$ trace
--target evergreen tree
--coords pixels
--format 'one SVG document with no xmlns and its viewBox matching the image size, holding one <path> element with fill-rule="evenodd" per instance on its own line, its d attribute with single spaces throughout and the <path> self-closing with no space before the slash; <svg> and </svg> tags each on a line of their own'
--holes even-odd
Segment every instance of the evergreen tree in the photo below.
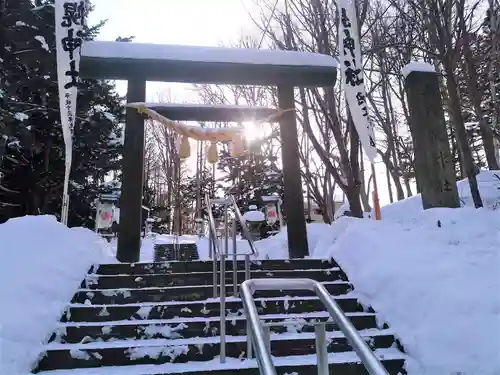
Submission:
<svg viewBox="0 0 500 375">
<path fill-rule="evenodd" d="M 4 43 L 0 63 L 2 97 L 0 119 L 0 160 L 0 222 L 16 216 L 31 214 L 60 214 L 64 174 L 64 143 L 60 121 L 56 63 L 54 16 L 53 0 L 7 0 L 1 20 L 0 43 Z M 93 225 L 92 204 L 98 192 L 98 187 L 108 172 L 120 169 L 121 142 L 119 142 L 124 114 L 123 106 L 113 84 L 107 81 L 82 79 L 78 92 L 77 115 L 74 132 L 73 161 L 70 183 L 70 202 L 69 225 Z M 102 24 L 86 30 L 86 39 L 94 38 Z"/>
<path fill-rule="evenodd" d="M 239 157 L 232 157 L 229 151 L 225 148 L 220 149 L 218 168 L 227 173 L 224 179 L 225 184 L 230 186 L 230 193 L 234 195 L 240 208 L 245 208 L 250 204 L 255 204 L 260 205 L 262 196 L 267 196 L 277 194 L 283 198 L 283 177 L 282 172 L 277 166 L 274 160 L 270 160 L 270 157 L 264 155 L 259 151 L 260 145 L 256 144 L 251 147 L 245 154 Z"/>
</svg>

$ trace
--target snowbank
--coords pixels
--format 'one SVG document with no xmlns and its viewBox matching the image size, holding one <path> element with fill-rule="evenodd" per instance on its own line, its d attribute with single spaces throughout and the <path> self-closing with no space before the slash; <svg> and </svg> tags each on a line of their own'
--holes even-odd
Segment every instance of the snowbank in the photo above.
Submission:
<svg viewBox="0 0 500 375">
<path fill-rule="evenodd" d="M 477 175 L 477 179 L 484 207 L 491 209 L 496 209 L 500 204 L 500 171 L 482 171 Z M 381 208 L 382 219 L 398 219 L 404 216 L 412 215 L 412 214 L 423 211 L 422 207 L 421 196 L 418 194 L 404 200 L 385 206 Z M 467 179 L 457 181 L 457 187 L 462 206 L 469 207 L 474 207 L 470 191 L 470 187 Z"/>
<path fill-rule="evenodd" d="M 0 335 L 1 351 L 0 374 L 20 374 L 29 373 L 44 341 L 56 326 L 61 314 L 84 278 L 86 273 L 93 264 L 109 261 L 106 251 L 106 245 L 99 237 L 89 230 L 82 228 L 70 229 L 60 223 L 52 216 L 28 216 L 20 218 L 12 219 L 0 226 L 0 257 L 3 267 L 0 277 Z"/>
<path fill-rule="evenodd" d="M 287 227 L 285 226 L 282 231 L 274 236 L 258 241 L 255 244 L 259 252 L 259 259 L 289 259 L 287 235 Z M 321 238 L 327 233 L 329 233 L 330 225 L 322 223 L 310 223 L 306 225 L 309 249 L 314 249 Z"/>
<path fill-rule="evenodd" d="M 408 364 L 409 375 L 424 374 L 472 374 L 491 375 L 500 373 L 500 338 L 498 334 L 500 325 L 500 212 L 483 209 L 464 208 L 458 209 L 435 209 L 424 211 L 412 211 L 405 206 L 406 216 L 380 221 L 342 218 L 332 225 L 330 232 L 319 241 L 314 251 L 314 257 L 334 257 L 347 274 L 362 302 L 372 306 L 397 334 L 412 360 Z"/>
<path fill-rule="evenodd" d="M 243 215 L 243 219 L 250 222 L 262 222 L 266 220 L 265 215 L 263 212 L 255 210 L 256 211 L 248 211 L 244 214 Z"/>
</svg>

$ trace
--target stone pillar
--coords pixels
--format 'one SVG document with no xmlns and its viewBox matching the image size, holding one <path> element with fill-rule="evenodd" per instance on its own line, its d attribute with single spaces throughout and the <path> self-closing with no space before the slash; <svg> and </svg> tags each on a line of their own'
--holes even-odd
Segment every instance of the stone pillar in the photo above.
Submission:
<svg viewBox="0 0 500 375">
<path fill-rule="evenodd" d="M 122 262 L 135 262 L 139 261 L 141 242 L 142 210 L 142 201 L 144 174 L 144 145 L 145 139 L 144 130 L 144 120 L 137 110 L 132 108 L 126 108 L 126 118 L 125 135 L 123 153 L 122 187 L 120 201 L 120 217 L 118 241 L 117 255 L 117 259 Z M 128 80 L 127 99 L 128 102 L 145 102 L 146 94 L 146 80 L 137 78 Z"/>
<path fill-rule="evenodd" d="M 279 122 L 282 153 L 283 172 L 284 184 L 284 192 L 283 209 L 286 216 L 288 245 L 290 258 L 303 258 L 309 254 L 304 209 L 304 201 L 302 184 L 301 179 L 301 172 L 296 119 L 294 111 L 288 111 L 282 115 Z M 294 90 L 292 86 L 280 86 L 278 89 L 278 102 L 281 109 L 295 108 Z"/>
<path fill-rule="evenodd" d="M 420 188 L 423 208 L 445 207 L 454 208 L 460 207 L 460 203 L 456 185 L 456 177 L 446 129 L 446 125 L 437 74 L 430 65 L 421 62 L 422 71 L 409 71 L 405 79 L 405 85 L 410 115 L 409 124 L 413 142 L 417 183 Z"/>
</svg>

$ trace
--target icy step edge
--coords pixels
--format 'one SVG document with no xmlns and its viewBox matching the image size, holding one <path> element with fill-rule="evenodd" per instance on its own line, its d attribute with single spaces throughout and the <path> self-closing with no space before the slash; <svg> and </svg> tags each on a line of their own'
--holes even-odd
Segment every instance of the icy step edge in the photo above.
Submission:
<svg viewBox="0 0 500 375">
<path fill-rule="evenodd" d="M 133 339 L 127 340 L 101 341 L 96 341 L 87 343 L 69 344 L 63 344 L 54 342 L 44 345 L 44 351 L 57 350 L 89 350 L 115 348 L 159 347 L 178 346 L 188 345 L 211 344 L 220 343 L 220 336 L 214 336 L 210 337 L 197 337 L 185 339 L 151 339 L 137 340 Z M 314 340 L 316 333 L 280 333 L 282 334 L 271 333 L 271 341 L 294 340 L 305 340 L 310 339 Z M 390 335 L 394 335 L 393 329 L 383 329 L 371 328 L 357 331 L 361 337 L 368 339 L 377 336 Z M 232 336 L 228 335 L 226 338 L 226 343 L 247 342 L 247 336 Z M 341 331 L 328 331 L 326 334 L 327 339 L 340 338 L 345 337 Z"/>
<path fill-rule="evenodd" d="M 220 363 L 220 358 L 216 358 L 210 361 L 200 362 L 189 362 L 180 364 L 144 365 L 121 366 L 94 368 L 84 368 L 68 370 L 57 370 L 42 372 L 46 375 L 150 375 L 171 374 L 171 375 L 194 372 L 210 371 L 223 370 L 236 370 L 252 368 L 259 368 L 255 359 L 250 359 L 226 358 L 226 363 Z M 281 357 L 273 357 L 273 362 L 276 367 L 317 365 L 317 358 L 315 354 L 309 355 Z M 361 361 L 355 352 L 344 352 L 340 353 L 328 353 L 328 362 L 331 364 L 354 363 L 360 363 Z M 405 360 L 409 357 L 395 348 L 389 348 L 387 349 L 378 349 L 373 352 L 379 360 Z"/>
</svg>

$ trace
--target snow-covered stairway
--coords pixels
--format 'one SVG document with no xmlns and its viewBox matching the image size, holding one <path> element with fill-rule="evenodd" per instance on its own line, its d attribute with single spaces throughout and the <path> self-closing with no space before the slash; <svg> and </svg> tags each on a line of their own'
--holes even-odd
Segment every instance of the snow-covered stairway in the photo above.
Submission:
<svg viewBox="0 0 500 375">
<path fill-rule="evenodd" d="M 49 340 L 34 372 L 58 375 L 147 375 L 151 374 L 228 375 L 237 370 L 240 375 L 259 375 L 256 361 L 246 359 L 246 324 L 240 299 L 227 297 L 226 308 L 227 359 L 225 364 L 220 364 L 220 303 L 212 297 L 212 263 L 200 261 L 186 262 L 121 264 L 102 265 L 90 272 L 73 298 L 56 331 Z M 308 291 L 256 292 L 255 298 L 262 321 L 279 323 L 271 327 L 271 349 L 279 374 L 309 375 L 316 373 L 315 338 L 313 322 L 326 322 L 330 368 L 331 373 L 350 375 L 367 374 L 365 370 L 336 325 L 330 321 L 320 301 Z M 360 333 L 375 350 L 391 374 L 404 373 L 404 356 L 391 330 L 385 325 L 378 324 L 374 310 L 363 308 L 352 294 L 352 287 L 337 264 L 319 260 L 301 259 L 288 261 L 268 260 L 252 264 L 251 278 L 284 277 L 307 277 L 323 282 Z M 232 262 L 227 262 L 227 284 L 232 282 Z M 227 285 L 227 295 L 231 294 L 233 285 Z M 238 272 L 241 282 L 245 273 Z M 240 261 L 238 269 L 244 269 Z"/>
</svg>

